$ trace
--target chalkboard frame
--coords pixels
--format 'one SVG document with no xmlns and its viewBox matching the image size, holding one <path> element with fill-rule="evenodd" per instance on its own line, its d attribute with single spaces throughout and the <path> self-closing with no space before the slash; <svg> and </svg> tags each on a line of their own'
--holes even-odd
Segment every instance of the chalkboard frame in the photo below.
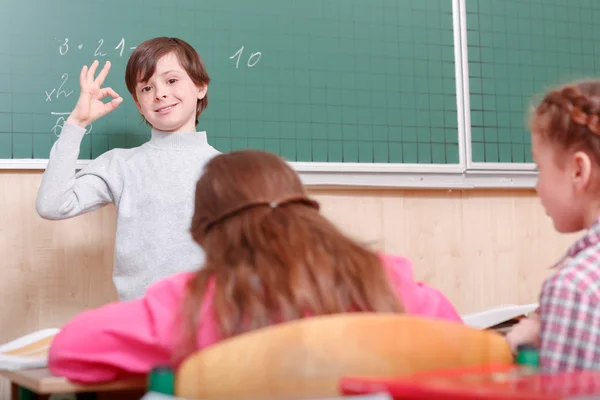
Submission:
<svg viewBox="0 0 600 400">
<path fill-rule="evenodd" d="M 289 163 L 299 172 L 305 184 L 315 187 L 416 188 L 434 188 L 461 189 L 484 188 L 534 188 L 536 177 L 535 166 L 531 164 L 497 163 L 473 163 L 472 158 L 472 151 L 470 117 L 468 55 L 466 17 L 466 0 L 452 0 L 452 10 L 456 89 L 459 162 L 455 164 L 348 163 L 296 162 Z M 1 159 L 0 170 L 44 170 L 47 164 L 48 159 Z M 89 163 L 89 160 L 79 160 L 76 168 L 82 168 Z"/>
<path fill-rule="evenodd" d="M 508 179 L 514 182 L 517 186 L 527 188 L 534 188 L 536 183 L 538 174 L 536 165 L 532 162 L 488 162 L 474 161 L 473 152 L 473 139 L 472 130 L 473 126 L 471 116 L 471 97 L 468 46 L 468 18 L 466 2 L 471 0 L 459 0 L 461 48 L 462 54 L 461 60 L 463 64 L 461 68 L 463 75 L 461 79 L 463 86 L 463 91 L 468 94 L 463 97 L 463 103 L 462 108 L 464 113 L 465 127 L 463 134 L 465 135 L 466 165 L 466 172 L 472 175 L 478 174 L 482 176 L 487 176 L 492 180 L 497 180 Z M 525 126 L 525 118 L 527 110 L 523 108 L 523 125 Z M 531 99 L 523 99 L 528 103 Z M 539 88 L 540 92 L 544 88 Z"/>
</svg>

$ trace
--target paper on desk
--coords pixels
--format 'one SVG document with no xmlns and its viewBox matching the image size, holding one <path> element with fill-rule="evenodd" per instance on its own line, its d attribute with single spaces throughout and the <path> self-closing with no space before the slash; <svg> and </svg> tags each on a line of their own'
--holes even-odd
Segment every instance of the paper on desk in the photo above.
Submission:
<svg viewBox="0 0 600 400">
<path fill-rule="evenodd" d="M 40 368 L 47 367 L 48 351 L 52 340 L 59 331 L 59 329 L 53 328 L 40 330 L 21 337 L 0 346 L 0 370 L 14 370 Z"/>
<path fill-rule="evenodd" d="M 462 319 L 465 325 L 481 329 L 486 329 L 520 316 L 529 314 L 538 308 L 538 304 L 529 304 L 525 305 L 507 305 L 484 311 L 461 316 Z"/>
</svg>

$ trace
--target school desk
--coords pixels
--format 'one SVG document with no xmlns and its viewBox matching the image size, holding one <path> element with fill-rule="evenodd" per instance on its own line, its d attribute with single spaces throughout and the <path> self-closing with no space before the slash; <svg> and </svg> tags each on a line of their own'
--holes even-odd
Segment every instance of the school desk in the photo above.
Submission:
<svg viewBox="0 0 600 400">
<path fill-rule="evenodd" d="M 11 385 L 11 396 L 12 400 L 30 400 L 47 399 L 51 394 L 68 393 L 77 393 L 77 399 L 94 400 L 108 399 L 115 400 L 135 398 L 141 398 L 146 390 L 146 377 L 113 382 L 105 384 L 83 385 L 70 382 L 65 378 L 53 376 L 47 368 L 41 369 L 34 369 L 15 371 L 0 371 L 0 376 L 10 381 Z"/>
</svg>

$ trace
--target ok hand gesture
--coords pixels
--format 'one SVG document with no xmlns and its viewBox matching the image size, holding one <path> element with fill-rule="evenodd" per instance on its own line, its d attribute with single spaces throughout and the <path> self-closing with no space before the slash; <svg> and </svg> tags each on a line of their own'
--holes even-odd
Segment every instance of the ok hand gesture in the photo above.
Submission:
<svg viewBox="0 0 600 400">
<path fill-rule="evenodd" d="M 122 103 L 123 99 L 112 88 L 102 88 L 102 85 L 110 69 L 111 65 L 108 60 L 98 75 L 95 79 L 93 79 L 99 63 L 96 59 L 88 70 L 88 66 L 83 66 L 80 75 L 80 96 L 74 109 L 71 113 L 66 122 L 84 128 L 91 123 L 116 109 Z M 101 100 L 108 96 L 113 97 L 110 102 L 105 103 Z"/>
</svg>

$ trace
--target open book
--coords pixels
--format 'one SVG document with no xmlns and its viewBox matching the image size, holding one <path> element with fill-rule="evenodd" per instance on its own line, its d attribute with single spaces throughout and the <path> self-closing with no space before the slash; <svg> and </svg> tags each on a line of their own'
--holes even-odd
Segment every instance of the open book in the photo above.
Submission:
<svg viewBox="0 0 600 400">
<path fill-rule="evenodd" d="M 42 368 L 47 366 L 48 352 L 51 342 L 56 334 L 60 331 L 54 327 L 53 329 L 43 329 L 21 337 L 0 346 L 0 370 L 14 370 L 25 369 Z"/>
<path fill-rule="evenodd" d="M 521 318 L 525 317 L 529 314 L 533 312 L 538 308 L 538 304 L 527 304 L 525 305 L 507 305 L 484 311 L 467 315 L 463 315 L 462 318 L 465 325 L 480 329 L 491 329 L 501 331 L 515 323 Z"/>
</svg>

